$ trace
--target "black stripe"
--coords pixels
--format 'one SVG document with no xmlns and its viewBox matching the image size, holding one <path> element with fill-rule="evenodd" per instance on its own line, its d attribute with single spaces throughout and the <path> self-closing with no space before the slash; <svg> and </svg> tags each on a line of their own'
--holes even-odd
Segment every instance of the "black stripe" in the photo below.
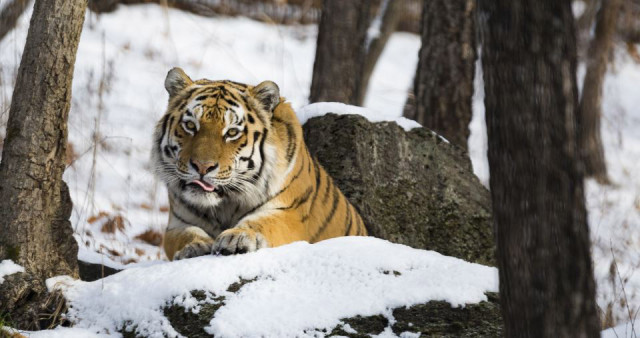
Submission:
<svg viewBox="0 0 640 338">
<path fill-rule="evenodd" d="M 352 220 L 351 206 L 345 196 L 346 214 L 346 220 L 345 224 L 347 224 L 347 229 L 345 233 L 345 236 L 348 236 L 351 230 L 352 226 L 353 218 Z"/>
<path fill-rule="evenodd" d="M 306 153 L 307 157 L 311 159 L 312 157 L 309 152 L 307 147 L 305 146 L 304 145 L 304 149 Z M 311 172 L 311 170 L 312 166 L 309 166 L 308 169 L 308 174 L 312 173 Z"/>
<path fill-rule="evenodd" d="M 307 201 L 308 201 L 313 191 L 313 187 L 309 187 L 304 193 L 303 195 L 297 197 L 289 206 L 276 208 L 278 210 L 283 210 L 294 209 L 299 207 Z"/>
<path fill-rule="evenodd" d="M 169 114 L 168 114 L 163 117 L 162 128 L 162 133 L 160 137 L 160 140 L 162 140 L 166 134 L 167 126 L 168 122 Z"/>
<path fill-rule="evenodd" d="M 255 131 L 254 134 L 253 142 L 251 148 L 251 152 L 248 157 L 242 157 L 238 158 L 242 161 L 244 161 L 248 162 L 248 164 L 247 169 L 250 170 L 254 169 L 255 165 L 255 164 L 252 158 L 255 150 L 255 146 L 256 142 L 260 136 L 262 134 L 258 131 Z M 248 143 L 248 139 L 247 137 L 247 141 Z M 247 143 L 243 144 L 246 145 L 246 144 Z"/>
<path fill-rule="evenodd" d="M 241 98 L 244 104 L 247 108 L 247 110 L 248 108 L 251 112 L 252 108 L 251 106 L 244 95 L 241 95 Z"/>
<path fill-rule="evenodd" d="M 262 124 L 266 126 L 267 125 L 267 121 L 265 119 L 261 114 L 260 111 L 255 111 L 257 117 L 261 122 Z M 251 105 L 248 106 L 251 107 Z M 245 101 L 246 103 L 246 100 Z"/>
<path fill-rule="evenodd" d="M 171 192 L 172 196 L 181 204 L 188 210 L 201 211 L 200 207 L 184 199 L 181 194 L 178 194 L 174 192 Z M 186 182 L 182 180 L 181 179 L 180 186 L 184 189 Z"/>
<path fill-rule="evenodd" d="M 311 211 L 311 209 L 313 206 L 315 202 L 319 192 L 322 183 L 321 178 L 322 178 L 320 174 L 318 162 L 315 158 L 310 157 L 310 158 L 313 162 L 314 166 L 315 182 L 316 180 L 315 188 L 315 192 L 311 202 L 309 205 L 309 209 L 307 213 L 302 218 L 302 222 L 306 221 L 310 215 Z"/>
<path fill-rule="evenodd" d="M 361 231 L 364 227 L 364 224 L 361 218 L 359 216 L 356 223 L 358 227 L 357 226 L 356 236 L 359 236 L 363 234 Z"/>
<path fill-rule="evenodd" d="M 195 87 L 191 89 L 182 96 L 181 100 L 186 100 L 193 96 L 194 93 L 202 89 L 203 88 L 197 87 Z"/>
<path fill-rule="evenodd" d="M 166 118 L 163 122 L 163 131 L 162 136 L 158 141 L 158 147 L 160 147 L 160 145 L 165 136 L 168 134 L 172 124 L 175 118 L 172 116 L 166 115 L 167 119 Z M 167 142 L 167 144 L 163 150 L 165 153 L 166 157 L 172 157 L 171 156 L 167 154 L 168 150 L 167 149 L 169 142 Z"/>
<path fill-rule="evenodd" d="M 233 95 L 231 95 L 232 97 L 230 99 L 225 96 L 222 96 L 221 99 L 222 99 L 228 103 L 230 105 L 234 107 L 239 107 L 238 103 L 237 103 L 233 97 Z"/>
<path fill-rule="evenodd" d="M 287 132 L 287 140 L 288 144 L 287 145 L 286 158 L 288 163 L 291 162 L 296 151 L 296 144 L 297 138 L 295 134 L 295 130 L 291 124 L 277 117 L 272 117 L 272 121 L 281 123 L 285 125 Z"/>
<path fill-rule="evenodd" d="M 170 116 L 169 119 L 167 126 L 167 133 L 169 129 L 170 129 L 174 122 L 175 118 L 174 116 Z"/>
<path fill-rule="evenodd" d="M 192 224 L 188 222 L 176 214 L 174 210 L 171 210 L 172 215 L 177 218 L 177 219 L 183 223 L 188 225 L 192 225 Z"/>
<path fill-rule="evenodd" d="M 264 158 L 264 145 L 265 141 L 267 138 L 267 134 L 268 130 L 265 128 L 264 130 L 263 128 L 263 133 L 259 148 L 260 160 L 261 160 L 260 167 L 257 174 L 255 175 L 256 180 L 260 178 L 265 162 L 266 162 Z"/>
<path fill-rule="evenodd" d="M 228 85 L 236 89 L 243 91 L 247 89 L 247 85 L 245 84 L 229 80 L 225 80 L 221 82 L 223 82 Z"/>
<path fill-rule="evenodd" d="M 288 189 L 294 181 L 298 178 L 304 167 L 304 163 L 302 163 L 299 170 L 289 182 L 288 185 L 283 188 L 275 194 L 267 199 L 244 214 L 240 219 L 241 219 L 248 215 L 252 213 L 256 210 L 275 198 Z M 262 161 L 260 171 L 261 171 L 265 161 Z M 263 142 L 265 138 L 266 137 L 263 137 Z M 256 177 L 259 177 L 259 173 L 258 176 Z M 261 152 L 262 154 L 262 149 Z"/>
<path fill-rule="evenodd" d="M 232 98 L 235 102 L 234 103 L 233 102 L 234 106 L 238 107 L 238 104 L 236 102 L 239 102 L 240 100 L 236 94 L 230 91 L 227 91 L 225 88 L 224 93 L 226 94 L 232 97 Z"/>
<path fill-rule="evenodd" d="M 326 204 L 330 195 L 329 193 L 332 186 L 334 185 L 333 182 L 332 178 L 327 174 L 327 185 L 325 191 L 324 198 L 323 196 L 322 204 Z"/>
<path fill-rule="evenodd" d="M 301 160 L 301 163 L 300 168 L 288 183 L 288 184 L 277 193 L 270 199 L 272 199 L 276 197 L 280 194 L 288 189 L 293 183 L 293 182 L 297 180 L 303 170 L 305 166 L 304 156 Z"/>
<path fill-rule="evenodd" d="M 337 209 L 338 202 L 339 198 L 339 191 L 336 186 L 335 188 L 334 186 L 333 193 L 333 201 L 331 209 L 328 216 L 326 218 L 319 229 L 313 237 L 312 235 L 310 242 L 313 243 L 317 239 L 320 234 L 322 234 L 327 227 L 330 223 Z"/>
</svg>

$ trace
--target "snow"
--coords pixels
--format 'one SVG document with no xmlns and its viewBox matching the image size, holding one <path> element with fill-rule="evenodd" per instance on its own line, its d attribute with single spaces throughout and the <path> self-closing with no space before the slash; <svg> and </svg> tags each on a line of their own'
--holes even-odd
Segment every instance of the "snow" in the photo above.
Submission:
<svg viewBox="0 0 640 338">
<path fill-rule="evenodd" d="M 150 266 L 163 263 L 161 260 L 156 260 L 135 262 L 126 264 L 126 265 L 119 262 L 114 261 L 108 256 L 89 249 L 89 248 L 80 245 L 78 255 L 78 260 L 89 263 L 94 264 L 98 264 L 115 269 L 120 270 L 127 268 L 146 266 Z"/>
<path fill-rule="evenodd" d="M 4 277 L 12 274 L 25 271 L 23 267 L 15 263 L 11 260 L 3 260 L 0 264 L 0 283 L 1 285 L 4 281 Z"/>
<path fill-rule="evenodd" d="M 161 249 L 135 238 L 147 230 L 162 232 L 167 220 L 167 199 L 165 189 L 152 175 L 148 162 L 153 126 L 165 110 L 167 98 L 163 85 L 166 73 L 172 66 L 180 66 L 195 78 L 228 79 L 255 84 L 267 79 L 275 81 L 294 107 L 299 107 L 300 118 L 305 120 L 316 114 L 346 110 L 358 113 L 372 120 L 394 120 L 400 115 L 414 76 L 420 42 L 419 35 L 398 32 L 392 35 L 372 75 L 364 110 L 348 107 L 307 105 L 314 59 L 317 29 L 313 26 L 283 26 L 256 22 L 242 18 L 207 18 L 155 5 L 121 6 L 113 13 L 101 15 L 87 14 L 75 65 L 72 106 L 69 116 L 69 141 L 77 157 L 64 173 L 74 204 L 71 221 L 80 247 L 79 259 L 116 268 L 152 269 L 165 258 Z M 640 97 L 637 90 L 640 79 L 640 66 L 632 61 L 621 47 L 617 54 L 614 66 L 608 71 L 604 87 L 602 134 L 612 186 L 602 186 L 590 180 L 586 184 L 586 199 L 591 230 L 595 274 L 598 285 L 598 304 L 605 312 L 610 304 L 614 323 L 630 321 L 627 306 L 635 315 L 640 308 L 640 255 L 640 160 Z M 30 9 L 18 22 L 17 28 L 0 41 L 0 126 L 6 118 L 30 18 Z M 475 173 L 486 186 L 489 176 L 481 71 L 478 62 L 473 103 L 474 114 L 470 127 L 469 151 Z M 103 226 L 121 216 L 123 227 L 111 233 L 102 231 Z M 399 121 L 406 130 L 417 126 L 412 123 L 405 126 Z"/>
<path fill-rule="evenodd" d="M 415 121 L 403 117 L 399 117 L 395 114 L 387 114 L 375 111 L 376 110 L 334 102 L 320 102 L 307 105 L 300 108 L 296 111 L 298 118 L 302 124 L 306 123 L 311 118 L 324 115 L 328 113 L 333 113 L 341 115 L 352 114 L 361 115 L 371 122 L 376 122 L 391 121 L 396 123 L 407 131 L 408 131 L 414 128 L 419 128 L 422 126 Z"/>
<path fill-rule="evenodd" d="M 59 327 L 51 330 L 33 331 L 28 332 L 24 331 L 15 331 L 18 333 L 30 338 L 98 338 L 119 337 L 114 335 L 108 334 L 98 334 L 88 329 L 74 328 Z"/>
<path fill-rule="evenodd" d="M 640 337 L 640 327 L 637 322 L 634 326 L 634 324 L 627 322 L 605 330 L 601 332 L 601 338 L 635 338 Z"/>
<path fill-rule="evenodd" d="M 330 329 L 340 324 L 340 319 L 360 315 L 365 316 L 388 313 L 390 309 L 438 300 L 447 301 L 455 307 L 486 300 L 485 292 L 496 292 L 498 288 L 497 269 L 445 256 L 432 251 L 419 250 L 370 237 L 344 237 L 328 240 L 312 245 L 302 242 L 242 255 L 230 256 L 208 256 L 145 267 L 130 268 L 96 282 L 74 282 L 63 290 L 71 306 L 68 316 L 75 326 L 103 333 L 118 331 L 123 323 L 129 321 L 145 336 L 177 335 L 162 313 L 162 307 L 168 304 L 180 305 L 198 312 L 198 303 L 189 293 L 193 290 L 205 290 L 216 296 L 225 296 L 225 306 L 218 310 L 206 329 L 208 333 L 223 337 L 242 336 L 294 336 L 313 335 L 323 329 Z M 229 285 L 240 280 L 256 280 L 246 284 L 235 294 L 226 291 Z"/>
<path fill-rule="evenodd" d="M 614 323 L 638 320 L 640 309 L 640 156 L 640 95 L 638 95 L 638 85 L 640 81 L 640 64 L 632 62 L 626 52 L 622 49 L 617 52 L 613 69 L 608 72 L 605 79 L 603 95 L 602 138 L 609 177 L 614 183 L 610 186 L 603 186 L 592 180 L 586 180 L 585 193 L 593 246 L 592 251 L 596 281 L 598 285 L 597 300 L 602 309 L 611 304 Z M 636 333 L 639 326 L 640 322 L 636 322 Z"/>
</svg>

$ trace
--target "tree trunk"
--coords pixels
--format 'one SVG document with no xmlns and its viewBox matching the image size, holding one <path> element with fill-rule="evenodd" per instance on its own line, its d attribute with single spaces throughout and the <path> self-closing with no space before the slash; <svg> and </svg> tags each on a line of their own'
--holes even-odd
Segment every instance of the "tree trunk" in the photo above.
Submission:
<svg viewBox="0 0 640 338">
<path fill-rule="evenodd" d="M 350 104 L 358 104 L 358 98 L 361 92 L 360 86 L 363 75 L 363 61 L 366 55 L 365 44 L 369 24 L 370 0 L 324 0 L 318 35 L 317 46 L 309 102 L 327 101 L 332 102 L 340 102 Z"/>
<path fill-rule="evenodd" d="M 600 124 L 602 112 L 602 88 L 609 58 L 612 48 L 617 19 L 621 3 L 621 0 L 602 0 L 602 4 L 597 16 L 595 35 L 590 45 L 587 60 L 587 68 L 577 117 L 578 121 L 578 142 L 581 158 L 585 166 L 585 173 L 587 177 L 594 177 L 601 183 L 608 183 L 608 179 L 603 147 L 601 137 Z"/>
<path fill-rule="evenodd" d="M 0 13 L 0 41 L 4 38 L 7 33 L 14 29 L 20 15 L 25 11 L 29 4 L 31 0 L 10 0 L 9 4 L 5 4 Z"/>
<path fill-rule="evenodd" d="M 577 17 L 575 21 L 577 45 L 577 49 L 578 59 L 582 60 L 589 55 L 587 55 L 587 47 L 589 43 L 593 26 L 601 0 L 583 0 L 584 9 L 580 16 Z"/>
<path fill-rule="evenodd" d="M 416 75 L 414 81 L 415 108 L 413 111 L 408 105 L 405 111 L 405 117 L 411 118 L 442 135 L 453 143 L 466 149 L 468 136 L 470 132 L 468 128 L 472 115 L 473 84 L 476 54 L 475 33 L 475 0 L 425 0 L 421 28 L 422 42 Z"/>
<path fill-rule="evenodd" d="M 584 202 L 583 179 L 577 147 L 575 117 L 577 109 L 576 60 L 575 35 L 570 1 L 550 0 L 480 0 L 479 5 L 483 41 L 482 59 L 485 85 L 486 119 L 489 145 L 490 187 L 493 205 L 500 281 L 500 295 L 507 337 L 600 337 L 595 300 L 595 288 L 590 252 L 589 232 Z"/>
<path fill-rule="evenodd" d="M 379 13 L 372 23 L 370 30 L 373 30 L 373 36 L 369 36 L 365 42 L 365 57 L 363 67 L 360 89 L 357 99 L 357 105 L 363 106 L 370 79 L 376 64 L 386 45 L 391 35 L 397 28 L 401 13 L 400 10 L 402 5 L 405 0 L 382 0 L 380 4 Z"/>
<path fill-rule="evenodd" d="M 0 167 L 0 234 L 0 260 L 10 259 L 26 268 L 26 273 L 16 276 L 12 274 L 13 283 L 2 283 L 0 290 L 0 312 L 10 312 L 17 327 L 39 329 L 38 316 L 42 309 L 30 303 L 43 299 L 46 289 L 43 283 L 46 278 L 64 274 L 77 277 L 77 247 L 69 220 L 71 205 L 68 189 L 61 177 L 65 168 L 65 157 L 67 138 L 67 128 L 66 123 L 70 106 L 72 77 L 78 44 L 85 14 L 86 0 L 36 0 L 9 112 L 7 131 Z"/>
</svg>

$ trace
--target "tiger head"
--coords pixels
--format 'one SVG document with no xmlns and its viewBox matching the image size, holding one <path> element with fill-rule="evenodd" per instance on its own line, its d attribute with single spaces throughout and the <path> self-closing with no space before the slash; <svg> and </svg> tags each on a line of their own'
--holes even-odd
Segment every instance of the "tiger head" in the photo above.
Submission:
<svg viewBox="0 0 640 338">
<path fill-rule="evenodd" d="M 172 68 L 165 79 L 165 87 L 169 95 L 168 109 L 156 126 L 154 137 L 154 146 L 152 157 L 156 172 L 171 192 L 191 204 L 205 208 L 214 206 L 224 199 L 243 194 L 255 194 L 259 182 L 264 181 L 267 174 L 269 163 L 268 153 L 264 146 L 274 109 L 280 102 L 279 87 L 271 81 L 264 81 L 255 87 L 230 81 L 191 80 L 181 68 Z"/>
</svg>

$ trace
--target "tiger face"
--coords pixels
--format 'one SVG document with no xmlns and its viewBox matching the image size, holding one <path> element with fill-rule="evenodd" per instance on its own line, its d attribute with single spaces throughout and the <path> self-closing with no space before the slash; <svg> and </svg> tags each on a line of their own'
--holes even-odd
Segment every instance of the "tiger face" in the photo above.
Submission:
<svg viewBox="0 0 640 338">
<path fill-rule="evenodd" d="M 229 81 L 192 80 L 179 68 L 174 68 L 169 73 L 165 81 L 165 87 L 169 94 L 169 105 L 167 111 L 157 125 L 154 137 L 155 144 L 152 158 L 157 174 L 165 183 L 170 191 L 188 203 L 201 208 L 214 207 L 226 198 L 233 198 L 239 195 L 260 195 L 259 182 L 266 176 L 265 168 L 269 166 L 269 157 L 262 146 L 266 139 L 273 110 L 279 102 L 279 90 L 275 82 L 265 81 L 255 87 Z"/>
</svg>

